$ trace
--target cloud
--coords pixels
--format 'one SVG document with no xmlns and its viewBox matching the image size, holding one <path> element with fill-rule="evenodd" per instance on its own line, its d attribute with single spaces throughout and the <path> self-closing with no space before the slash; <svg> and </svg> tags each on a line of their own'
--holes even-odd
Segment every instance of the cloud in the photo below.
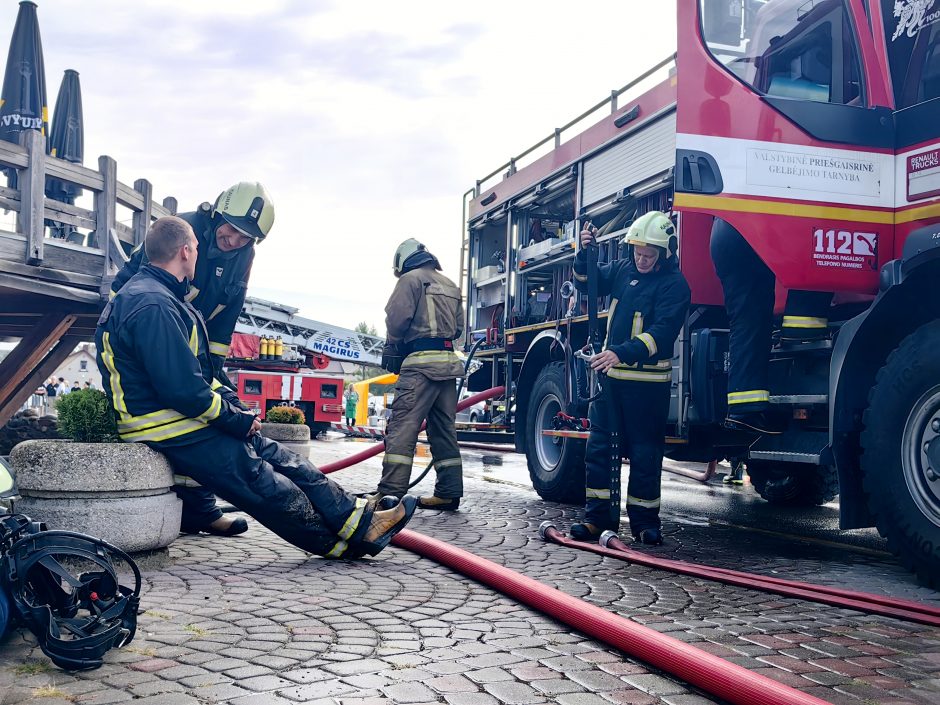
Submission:
<svg viewBox="0 0 940 705">
<path fill-rule="evenodd" d="M 96 166 L 99 153 L 115 157 L 121 182 L 150 179 L 156 199 L 176 195 L 182 210 L 190 210 L 238 180 L 259 180 L 275 198 L 277 217 L 271 236 L 258 249 L 250 289 L 303 302 L 302 316 L 348 325 L 364 320 L 382 327 L 384 301 L 394 284 L 389 262 L 396 245 L 405 237 L 418 237 L 439 257 L 447 274 L 458 277 L 461 195 L 481 176 L 546 135 L 675 49 L 674 4 L 586 0 L 576 5 L 555 0 L 479 0 L 473 5 L 415 0 L 309 0 L 270 0 L 262 4 L 215 0 L 97 0 L 93 3 L 37 0 L 51 100 L 66 67 L 80 72 L 86 121 L 86 166 Z M 17 4 L 4 3 L 0 15 L 12 29 Z"/>
</svg>

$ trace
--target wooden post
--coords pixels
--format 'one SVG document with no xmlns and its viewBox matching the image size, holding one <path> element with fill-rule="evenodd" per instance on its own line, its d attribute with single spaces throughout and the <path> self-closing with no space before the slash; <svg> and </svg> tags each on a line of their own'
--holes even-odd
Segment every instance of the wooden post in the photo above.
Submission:
<svg viewBox="0 0 940 705">
<path fill-rule="evenodd" d="M 5 410 L 9 399 L 39 363 L 66 332 L 77 318 L 75 315 L 63 313 L 50 313 L 43 316 L 33 329 L 21 339 L 17 345 L 0 364 L 0 409 Z M 0 416 L 0 424 L 5 423 L 5 419 Z M 15 413 L 15 408 L 10 414 Z"/>
<path fill-rule="evenodd" d="M 99 171 L 103 178 L 103 187 L 101 192 L 95 193 L 94 201 L 96 216 L 96 229 L 91 235 L 89 245 L 93 247 L 100 247 L 106 243 L 109 229 L 114 228 L 116 220 L 116 199 L 117 191 L 116 162 L 108 156 L 101 156 L 98 161 L 99 165 Z"/>
<path fill-rule="evenodd" d="M 178 206 L 177 201 L 175 197 L 170 196 L 163 199 L 163 205 L 168 211 L 171 215 L 176 215 Z"/>
<path fill-rule="evenodd" d="M 31 265 L 41 264 L 43 260 L 43 243 L 45 231 L 44 220 L 45 155 L 45 137 L 37 130 L 30 129 L 22 132 L 20 136 L 20 144 L 26 148 L 29 158 L 28 166 L 21 172 L 18 186 L 20 191 L 21 205 L 19 216 L 20 231 L 27 239 L 25 263 Z"/>
<path fill-rule="evenodd" d="M 5 425 L 34 391 L 41 384 L 51 375 L 83 340 L 81 335 L 64 335 L 41 361 L 32 370 L 28 371 L 23 381 L 5 401 L 0 401 L 0 426 Z"/>
<path fill-rule="evenodd" d="M 133 231 L 135 248 L 143 243 L 146 233 L 150 226 L 151 219 L 152 187 L 151 183 L 145 179 L 139 179 L 134 182 L 134 190 L 141 194 L 143 202 L 143 206 L 142 210 L 133 214 L 133 223 L 132 227 Z"/>
</svg>

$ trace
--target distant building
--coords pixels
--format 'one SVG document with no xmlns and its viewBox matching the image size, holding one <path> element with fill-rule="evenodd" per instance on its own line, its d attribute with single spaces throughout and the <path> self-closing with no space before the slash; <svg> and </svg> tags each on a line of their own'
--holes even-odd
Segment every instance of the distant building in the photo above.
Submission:
<svg viewBox="0 0 940 705">
<path fill-rule="evenodd" d="M 96 364 L 96 349 L 93 343 L 84 343 L 71 353 L 54 373 L 55 378 L 63 377 L 71 385 L 78 380 L 80 388 L 85 388 L 85 382 L 90 381 L 96 389 L 101 389 L 101 377 Z"/>
</svg>

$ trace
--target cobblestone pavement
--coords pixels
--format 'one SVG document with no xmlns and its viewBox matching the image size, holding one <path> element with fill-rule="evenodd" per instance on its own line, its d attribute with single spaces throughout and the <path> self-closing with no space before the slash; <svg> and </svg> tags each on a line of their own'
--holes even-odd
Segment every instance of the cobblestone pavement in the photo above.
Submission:
<svg viewBox="0 0 940 705">
<path fill-rule="evenodd" d="M 139 633 L 129 647 L 109 652 L 102 669 L 70 675 L 51 666 L 28 633 L 16 632 L 0 646 L 0 703 L 105 705 L 134 699 L 138 705 L 183 705 L 222 702 L 238 705 L 359 705 L 442 702 L 451 705 L 610 705 L 695 705 L 719 701 L 439 565 L 395 547 L 376 558 L 347 563 L 310 558 L 255 524 L 241 538 L 183 537 L 172 544 L 166 565 L 146 570 Z M 548 518 L 565 528 L 577 510 L 541 501 L 531 490 L 485 480 L 478 454 L 468 456 L 466 499 L 458 513 L 420 512 L 410 528 L 447 541 L 723 658 L 833 703 L 940 704 L 940 629 L 732 587 L 629 564 L 541 542 L 535 528 Z M 914 585 L 909 576 L 883 557 L 827 545 L 802 544 L 726 527 L 694 526 L 666 517 L 667 544 L 652 551 L 664 555 L 795 578 L 936 601 L 940 595 Z M 381 463 L 376 459 L 335 476 L 353 492 L 373 489 Z M 349 445 L 316 444 L 311 457 L 321 462 L 349 452 Z"/>
</svg>

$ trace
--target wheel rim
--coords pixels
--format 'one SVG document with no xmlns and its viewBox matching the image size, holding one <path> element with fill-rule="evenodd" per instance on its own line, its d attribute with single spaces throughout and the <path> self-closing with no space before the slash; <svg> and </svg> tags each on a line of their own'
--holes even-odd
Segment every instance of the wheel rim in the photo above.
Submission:
<svg viewBox="0 0 940 705">
<path fill-rule="evenodd" d="M 931 445 L 940 443 L 940 385 L 937 385 L 924 394 L 914 406 L 905 425 L 902 440 L 902 466 L 905 482 L 911 496 L 921 513 L 935 525 L 940 527 L 940 467 L 933 466 L 928 456 Z"/>
<path fill-rule="evenodd" d="M 553 394 L 548 394 L 540 401 L 537 411 L 535 428 L 537 435 L 535 445 L 540 467 L 549 472 L 554 472 L 560 463 L 564 438 L 544 435 L 541 431 L 553 428 L 552 421 L 562 408 L 559 398 Z"/>
</svg>

